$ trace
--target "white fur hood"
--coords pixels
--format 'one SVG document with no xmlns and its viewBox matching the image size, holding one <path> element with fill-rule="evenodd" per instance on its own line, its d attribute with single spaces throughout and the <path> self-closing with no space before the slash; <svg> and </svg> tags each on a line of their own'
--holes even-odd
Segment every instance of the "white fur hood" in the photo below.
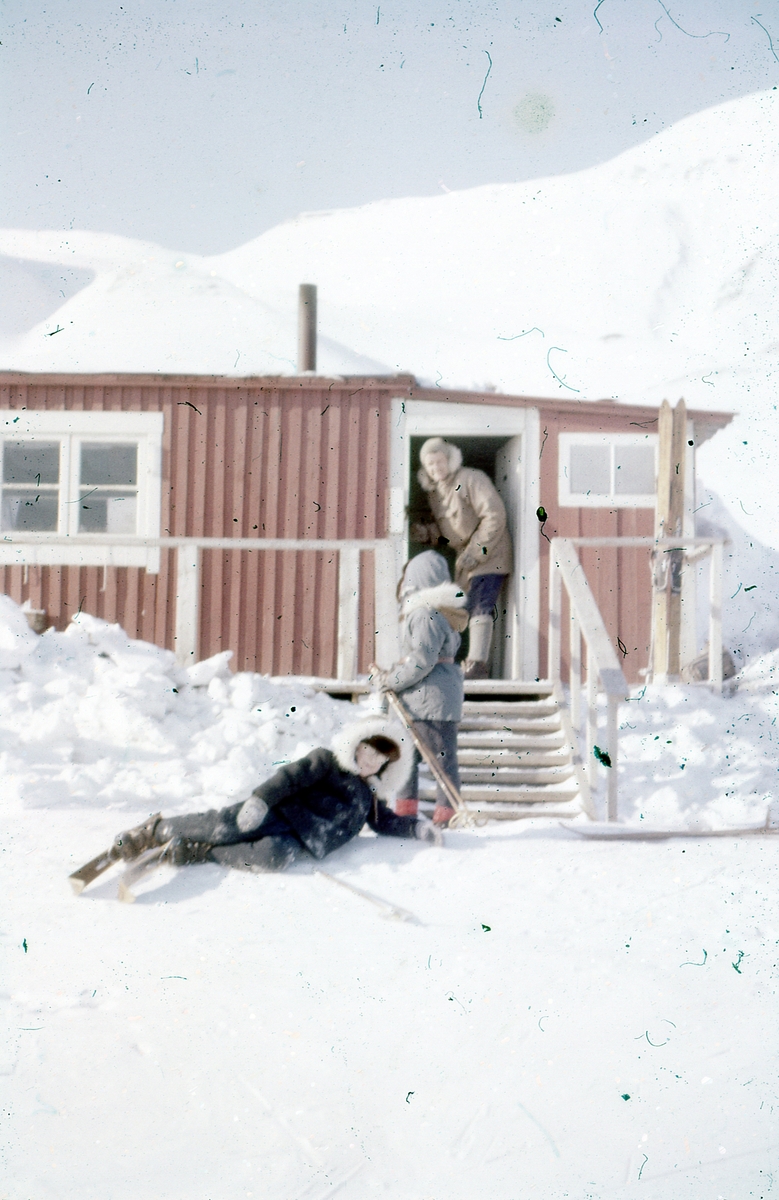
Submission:
<svg viewBox="0 0 779 1200">
<path fill-rule="evenodd" d="M 432 587 L 421 589 L 406 596 L 402 603 L 402 615 L 405 616 L 416 609 L 423 607 L 438 609 L 464 609 L 467 601 L 467 596 L 463 588 L 452 582 L 445 582 Z"/>
<path fill-rule="evenodd" d="M 355 755 L 357 747 L 361 741 L 374 736 L 387 737 L 399 746 L 401 753 L 398 761 L 387 763 L 380 777 L 373 781 L 375 793 L 383 800 L 393 800 L 410 772 L 413 754 L 413 743 L 410 733 L 398 723 L 381 715 L 351 723 L 343 728 L 333 739 L 331 750 L 342 769 L 357 774 Z"/>
<path fill-rule="evenodd" d="M 442 452 L 446 455 L 449 466 L 449 477 L 453 475 L 461 468 L 463 460 L 462 453 L 457 446 L 438 437 L 427 440 L 423 445 L 420 452 L 420 457 L 422 461 L 427 453 Z M 436 489 L 436 485 L 422 465 L 417 474 L 417 478 L 424 491 L 430 492 Z"/>
</svg>

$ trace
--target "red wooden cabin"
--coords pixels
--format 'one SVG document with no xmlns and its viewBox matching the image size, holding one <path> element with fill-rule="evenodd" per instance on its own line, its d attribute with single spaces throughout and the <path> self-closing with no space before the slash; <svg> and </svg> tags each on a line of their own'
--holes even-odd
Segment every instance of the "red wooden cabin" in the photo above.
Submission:
<svg viewBox="0 0 779 1200">
<path fill-rule="evenodd" d="M 436 433 L 459 443 L 466 463 L 490 472 L 508 504 L 516 558 L 503 625 L 503 677 L 532 679 L 545 674 L 549 537 L 654 535 L 657 409 L 649 406 L 543 399 L 420 387 L 411 376 L 236 378 L 147 375 L 30 375 L 3 372 L 0 376 L 0 431 L 3 453 L 0 564 L 0 590 L 46 614 L 48 622 L 62 629 L 79 609 L 121 624 L 130 634 L 178 651 L 185 662 L 231 648 L 233 669 L 334 678 L 345 663 L 364 673 L 391 621 L 394 579 L 408 551 L 408 510 L 418 501 L 415 480 L 420 442 Z M 635 682 L 649 654 L 651 590 L 646 548 L 583 549 L 582 562 L 610 635 L 626 646 L 625 674 Z M 200 548 L 194 615 L 188 647 L 181 646 L 182 559 L 165 539 L 303 539 L 310 549 Z M 688 412 L 687 533 L 692 534 L 695 448 L 731 420 L 729 413 Z M 355 559 L 363 565 L 359 576 L 338 575 L 338 547 L 317 545 L 345 540 L 372 543 Z M 339 654 L 339 606 L 356 604 L 356 646 L 353 658 Z M 378 541 L 386 540 L 393 553 L 373 570 Z M 541 504 L 548 514 L 543 529 L 535 513 Z"/>
</svg>

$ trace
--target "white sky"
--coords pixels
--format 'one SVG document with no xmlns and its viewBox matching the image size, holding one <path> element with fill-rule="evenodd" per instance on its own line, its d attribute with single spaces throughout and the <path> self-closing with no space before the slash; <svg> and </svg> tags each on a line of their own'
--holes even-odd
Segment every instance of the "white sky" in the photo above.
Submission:
<svg viewBox="0 0 779 1200">
<path fill-rule="evenodd" d="M 2 125 L 0 149 L 3 164 L 2 226 L 107 231 L 209 254 L 237 246 L 299 212 L 573 171 L 603 161 L 696 110 L 779 83 L 779 10 L 761 0 L 600 0 L 556 0 L 393 2 L 327 0 L 239 2 L 235 0 L 129 0 L 123 5 L 95 0 L 8 0 L 2 6 Z"/>
</svg>

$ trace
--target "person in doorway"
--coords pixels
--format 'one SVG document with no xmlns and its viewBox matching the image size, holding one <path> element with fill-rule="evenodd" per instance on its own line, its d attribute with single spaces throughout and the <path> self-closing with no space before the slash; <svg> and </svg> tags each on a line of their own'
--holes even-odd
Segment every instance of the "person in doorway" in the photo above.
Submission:
<svg viewBox="0 0 779 1200">
<path fill-rule="evenodd" d="M 462 716 L 463 678 L 455 662 L 461 634 L 468 622 L 465 590 L 452 582 L 445 557 L 430 549 L 413 558 L 406 566 L 398 587 L 398 597 L 401 608 L 403 660 L 370 679 L 377 688 L 396 692 L 410 714 L 415 731 L 440 760 L 442 768 L 459 792 L 460 783 L 457 759 L 457 726 Z M 413 762 L 400 789 L 395 807 L 398 814 L 415 817 L 418 810 L 418 776 L 419 752 L 414 748 Z M 442 789 L 437 786 L 433 823 L 446 826 L 454 814 Z"/>
<path fill-rule="evenodd" d="M 493 611 L 505 579 L 511 570 L 512 549 L 504 504 L 493 483 L 483 471 L 462 466 L 462 454 L 458 447 L 438 437 L 427 439 L 421 448 L 418 481 L 427 495 L 433 521 L 414 524 L 411 531 L 412 537 L 423 544 L 439 544 L 439 538 L 444 538 L 456 552 L 455 582 L 468 591 L 468 609 L 470 614 L 468 655 L 463 668 L 464 677 L 468 679 L 488 678 L 493 629 Z"/>
<path fill-rule="evenodd" d="M 381 717 L 347 725 L 334 740 L 332 750 L 320 747 L 294 762 L 284 765 L 254 791 L 246 801 L 216 810 L 169 818 L 157 816 L 142 825 L 118 835 L 114 843 L 123 859 L 133 860 L 148 849 L 170 843 L 165 859 L 174 865 L 207 862 L 258 872 L 280 871 L 306 853 L 320 860 L 355 837 L 366 823 L 378 833 L 442 844 L 441 833 L 428 820 L 395 814 L 389 806 L 410 770 L 412 759 L 411 739 L 405 730 Z"/>
</svg>

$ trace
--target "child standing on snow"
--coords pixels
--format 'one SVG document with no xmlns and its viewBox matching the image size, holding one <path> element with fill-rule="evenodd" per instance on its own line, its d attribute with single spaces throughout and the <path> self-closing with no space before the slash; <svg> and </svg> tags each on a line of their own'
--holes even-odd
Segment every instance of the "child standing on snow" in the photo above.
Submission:
<svg viewBox="0 0 779 1200">
<path fill-rule="evenodd" d="M 397 793 L 397 787 L 408 774 L 412 755 L 409 734 L 381 717 L 346 726 L 334 740 L 333 749 L 317 748 L 299 760 L 281 767 L 271 778 L 257 787 L 247 801 L 220 809 L 166 819 L 158 816 L 118 836 L 114 843 L 123 859 L 132 860 L 150 848 L 171 842 L 164 858 L 174 865 L 208 862 L 259 872 L 282 870 L 306 852 L 320 860 L 356 836 L 366 822 L 378 833 L 442 844 L 440 832 L 427 821 L 394 814 L 386 802 Z"/>
<path fill-rule="evenodd" d="M 460 783 L 457 759 L 457 727 L 462 715 L 463 675 L 454 660 L 461 640 L 460 635 L 468 623 L 467 598 L 462 588 L 451 582 L 448 565 L 443 556 L 434 551 L 424 551 L 407 564 L 398 588 L 403 626 L 402 648 L 405 656 L 400 662 L 372 677 L 372 681 L 379 689 L 397 692 L 412 718 L 415 731 L 439 759 L 443 770 L 459 792 Z M 415 817 L 418 810 L 418 751 L 414 749 L 413 761 L 402 785 L 395 805 L 398 815 Z M 433 822 L 438 825 L 446 825 L 454 814 L 440 785 L 437 789 Z"/>
</svg>

